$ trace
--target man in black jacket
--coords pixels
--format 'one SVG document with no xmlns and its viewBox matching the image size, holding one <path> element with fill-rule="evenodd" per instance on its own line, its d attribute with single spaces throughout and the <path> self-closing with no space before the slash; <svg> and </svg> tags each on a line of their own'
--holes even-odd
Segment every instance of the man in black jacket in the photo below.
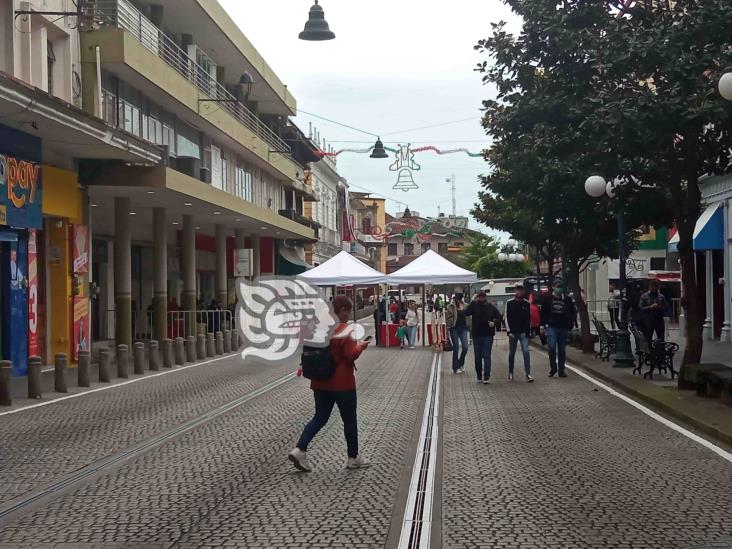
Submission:
<svg viewBox="0 0 732 549">
<path fill-rule="evenodd" d="M 506 303 L 505 324 L 509 339 L 509 354 L 508 358 L 509 374 L 509 381 L 513 381 L 514 377 L 514 361 L 518 343 L 521 343 L 524 367 L 527 382 L 534 382 L 531 373 L 529 347 L 529 337 L 531 329 L 531 306 L 529 302 L 524 296 L 524 285 L 520 283 L 515 285 L 515 297 Z"/>
<path fill-rule="evenodd" d="M 474 300 L 466 307 L 465 316 L 472 316 L 472 333 L 474 348 L 475 366 L 478 382 L 486 384 L 490 383 L 491 369 L 491 354 L 496 328 L 501 323 L 501 314 L 495 306 L 487 301 L 485 291 L 480 290 Z"/>
<path fill-rule="evenodd" d="M 565 371 L 566 344 L 569 332 L 573 327 L 576 315 L 574 303 L 569 297 L 565 296 L 562 288 L 555 287 L 552 295 L 545 300 L 541 309 L 541 327 L 542 333 L 546 333 L 550 364 L 550 370 L 549 377 L 553 377 L 558 373 L 560 378 L 567 377 Z"/>
</svg>

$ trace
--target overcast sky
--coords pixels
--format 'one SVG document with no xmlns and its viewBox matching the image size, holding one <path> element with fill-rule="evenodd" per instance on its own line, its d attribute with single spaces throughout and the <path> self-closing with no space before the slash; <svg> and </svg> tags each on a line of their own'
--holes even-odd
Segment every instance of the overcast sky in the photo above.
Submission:
<svg viewBox="0 0 732 549">
<path fill-rule="evenodd" d="M 480 124 L 481 101 L 493 94 L 473 69 L 482 58 L 472 48 L 479 39 L 489 34 L 491 22 L 506 20 L 516 30 L 517 20 L 500 0 L 372 0 L 368 2 L 352 0 L 321 0 L 330 27 L 336 34 L 336 40 L 323 42 L 304 42 L 297 38 L 305 23 L 312 0 L 219 0 L 297 99 L 299 109 L 383 136 L 384 142 L 412 143 L 414 147 L 431 144 L 443 149 L 465 147 L 477 153 L 489 143 Z M 338 169 L 354 191 L 369 191 L 388 198 L 387 209 L 391 214 L 407 205 L 423 215 L 436 216 L 440 207 L 442 212 L 451 213 L 451 191 L 446 179 L 455 174 L 457 182 L 457 215 L 468 215 L 480 188 L 478 176 L 488 168 L 482 158 L 473 159 L 463 154 L 440 156 L 428 152 L 415 155 L 423 169 L 414 176 L 419 189 L 406 192 L 392 189 L 398 176 L 387 169 L 392 160 L 374 160 L 365 155 L 343 153 L 338 158 Z M 322 137 L 336 148 L 365 148 L 373 144 L 374 138 L 300 113 L 295 121 L 307 134 L 309 121 L 318 128 Z M 464 119 L 471 120 L 422 130 L 404 131 Z"/>
</svg>

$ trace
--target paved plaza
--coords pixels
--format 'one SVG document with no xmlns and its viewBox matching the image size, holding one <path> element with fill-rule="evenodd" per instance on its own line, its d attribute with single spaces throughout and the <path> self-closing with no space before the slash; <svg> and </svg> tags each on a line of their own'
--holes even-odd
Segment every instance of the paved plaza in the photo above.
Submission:
<svg viewBox="0 0 732 549">
<path fill-rule="evenodd" d="M 242 364 L 237 357 L 227 357 L 165 375 L 0 417 L 2 465 L 0 472 L 0 548 L 314 547 L 398 547 L 409 499 L 433 360 L 432 350 L 369 349 L 358 362 L 360 446 L 373 468 L 355 471 L 345 470 L 345 444 L 337 413 L 314 441 L 309 456 L 315 471 L 298 474 L 285 458 L 313 409 L 307 382 L 292 375 L 295 363 L 266 367 Z M 471 358 L 465 375 L 452 375 L 448 353 L 442 354 L 436 427 L 439 451 L 433 467 L 424 473 L 435 479 L 425 496 L 433 498 L 430 532 L 432 547 L 549 548 L 673 548 L 732 547 L 732 464 L 721 455 L 663 424 L 570 370 L 568 379 L 547 379 L 546 357 L 532 349 L 536 383 L 507 382 L 506 341 L 500 338 L 495 346 L 492 385 L 476 384 Z M 521 358 L 517 356 L 517 374 L 521 374 Z"/>
</svg>

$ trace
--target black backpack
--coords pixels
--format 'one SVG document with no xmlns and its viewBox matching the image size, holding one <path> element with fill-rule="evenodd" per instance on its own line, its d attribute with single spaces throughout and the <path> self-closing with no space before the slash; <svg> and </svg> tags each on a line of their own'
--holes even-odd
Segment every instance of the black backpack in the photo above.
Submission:
<svg viewBox="0 0 732 549">
<path fill-rule="evenodd" d="M 330 346 L 320 347 L 304 346 L 301 358 L 301 365 L 303 377 L 312 380 L 325 380 L 329 379 L 334 375 L 336 368 L 336 364 L 333 358 Z"/>
</svg>

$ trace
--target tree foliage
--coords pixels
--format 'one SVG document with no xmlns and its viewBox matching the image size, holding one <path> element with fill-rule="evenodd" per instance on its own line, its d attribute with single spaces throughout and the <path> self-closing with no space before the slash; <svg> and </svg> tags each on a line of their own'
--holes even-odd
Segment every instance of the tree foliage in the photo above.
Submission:
<svg viewBox="0 0 732 549">
<path fill-rule="evenodd" d="M 691 234 L 699 211 L 698 180 L 704 173 L 720 173 L 729 163 L 731 108 L 717 97 L 713 88 L 725 61 L 726 29 L 732 28 L 732 5 L 722 0 L 678 1 L 672 10 L 647 9 L 640 3 L 621 16 L 606 3 L 596 0 L 504 0 L 524 21 L 519 35 L 508 34 L 503 23 L 493 25 L 491 35 L 475 47 L 489 58 L 478 66 L 485 83 L 496 87 L 498 99 L 485 101 L 484 126 L 494 143 L 485 156 L 492 167 L 473 215 L 490 226 L 505 230 L 531 245 L 558 248 L 565 260 L 575 292 L 579 296 L 579 271 L 589 256 L 617 257 L 618 239 L 615 217 L 617 207 L 623 207 L 630 227 L 678 223 L 682 241 L 680 251 L 691 250 Z M 583 190 L 586 177 L 595 174 L 625 182 L 616 200 L 592 199 Z M 631 247 L 635 236 L 632 230 L 622 236 Z M 586 309 L 580 302 L 580 312 L 587 325 Z M 693 274 L 685 283 L 695 285 Z M 688 256 L 684 264 L 694 265 Z"/>
<path fill-rule="evenodd" d="M 467 269 L 476 272 L 480 279 L 520 278 L 526 276 L 529 272 L 528 264 L 524 262 L 519 263 L 503 261 L 499 261 L 498 256 L 500 249 L 500 243 L 493 237 L 486 235 L 478 235 L 472 239 L 470 243 L 466 248 L 464 256 L 464 263 Z"/>
</svg>

